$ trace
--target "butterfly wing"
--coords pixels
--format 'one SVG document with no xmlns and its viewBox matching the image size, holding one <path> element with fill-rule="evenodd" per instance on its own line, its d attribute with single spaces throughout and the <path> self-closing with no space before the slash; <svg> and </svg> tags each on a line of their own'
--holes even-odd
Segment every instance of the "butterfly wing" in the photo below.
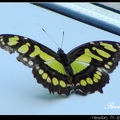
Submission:
<svg viewBox="0 0 120 120">
<path fill-rule="evenodd" d="M 1 34 L 0 37 L 0 47 L 5 50 L 9 51 L 10 53 L 14 53 L 15 51 L 20 54 L 19 55 L 17 58 L 17 60 L 21 62 L 25 65 L 32 68 L 32 72 L 38 83 L 41 83 L 44 87 L 49 89 L 50 93 L 52 92 L 52 93 L 56 92 L 59 94 L 64 94 L 69 95 L 72 88 L 68 81 L 65 70 L 62 64 L 59 60 L 59 56 L 53 51 L 47 47 L 31 39 L 21 36 L 17 35 L 5 34 Z"/>
<path fill-rule="evenodd" d="M 93 93 L 96 91 L 103 93 L 102 88 L 106 85 L 104 84 L 109 83 L 109 73 L 113 72 L 113 71 L 116 67 L 118 64 L 119 59 L 120 61 L 120 43 L 111 41 L 93 41 L 95 42 L 90 42 L 79 46 L 74 49 L 67 54 L 68 58 L 70 59 L 70 63 L 74 73 L 74 78 L 73 82 L 75 86 L 75 91 L 78 93 L 85 95 L 89 93 Z"/>
</svg>

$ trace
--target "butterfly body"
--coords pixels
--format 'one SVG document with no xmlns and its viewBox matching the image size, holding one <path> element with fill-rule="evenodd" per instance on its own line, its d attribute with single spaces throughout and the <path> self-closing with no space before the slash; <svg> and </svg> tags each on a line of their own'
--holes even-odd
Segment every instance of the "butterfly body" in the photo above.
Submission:
<svg viewBox="0 0 120 120">
<path fill-rule="evenodd" d="M 72 83 L 73 82 L 73 78 L 74 74 L 72 69 L 70 65 L 70 61 L 67 55 L 68 54 L 65 54 L 63 50 L 59 48 L 57 52 L 58 56 L 59 54 L 60 61 L 63 65 L 67 76 L 68 78 L 69 83 Z"/>
<path fill-rule="evenodd" d="M 42 84 L 44 87 L 48 89 L 51 94 L 51 92 L 53 93 L 57 92 L 59 94 L 64 94 L 68 95 L 73 91 L 82 95 L 86 95 L 90 93 L 94 93 L 96 91 L 103 93 L 102 87 L 103 88 L 108 82 L 109 84 L 109 73 L 113 72 L 117 65 L 120 60 L 120 44 L 119 42 L 109 41 L 102 41 L 104 40 L 89 42 L 81 45 L 75 48 L 65 55 L 64 51 L 60 48 L 58 49 L 57 53 L 52 50 L 44 45 L 33 40 L 32 39 L 17 35 L 7 34 L 1 34 L 0 37 L 0 47 L 5 50 L 9 51 L 11 53 L 17 52 L 19 54 L 17 58 L 17 60 L 21 62 L 25 65 L 31 68 L 32 68 L 32 72 L 38 83 Z"/>
</svg>

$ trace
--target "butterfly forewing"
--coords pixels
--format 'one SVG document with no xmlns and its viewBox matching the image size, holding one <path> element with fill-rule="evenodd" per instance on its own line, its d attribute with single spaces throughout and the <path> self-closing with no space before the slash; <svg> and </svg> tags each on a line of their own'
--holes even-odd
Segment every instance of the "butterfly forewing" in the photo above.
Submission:
<svg viewBox="0 0 120 120">
<path fill-rule="evenodd" d="M 24 64 L 29 67 L 33 68 L 32 72 L 33 72 L 34 77 L 36 78 L 38 83 L 41 83 L 44 87 L 49 89 L 50 93 L 52 92 L 52 93 L 56 92 L 59 94 L 64 94 L 69 95 L 72 88 L 67 79 L 66 73 L 62 64 L 59 60 L 58 56 L 55 52 L 41 44 L 33 40 L 22 36 L 16 35 L 7 34 L 4 34 L 0 35 L 0 47 L 10 52 L 10 53 L 14 53 L 15 51 L 19 53 L 19 56 L 17 57 L 18 61 L 22 62 Z"/>
<path fill-rule="evenodd" d="M 74 74 L 74 79 L 73 81 L 75 86 L 75 90 L 81 92 L 81 94 L 85 94 L 92 93 L 96 91 L 98 91 L 102 93 L 102 87 L 104 87 L 106 83 L 109 83 L 109 77 L 108 73 L 110 73 L 115 69 L 118 64 L 118 62 L 120 59 L 120 43 L 111 41 L 96 41 L 94 42 L 90 42 L 79 46 L 74 49 L 67 54 L 68 58 L 72 61 L 70 61 Z"/>
</svg>

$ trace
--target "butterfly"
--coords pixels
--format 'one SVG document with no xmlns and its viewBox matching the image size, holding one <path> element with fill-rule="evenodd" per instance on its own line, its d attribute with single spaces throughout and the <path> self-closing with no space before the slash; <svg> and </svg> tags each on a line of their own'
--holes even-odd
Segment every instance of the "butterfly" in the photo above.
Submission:
<svg viewBox="0 0 120 120">
<path fill-rule="evenodd" d="M 118 64 L 119 59 L 120 61 L 120 43 L 118 42 L 102 40 L 98 41 L 94 41 L 83 44 L 76 47 L 66 54 L 64 52 L 61 48 L 58 48 L 58 51 L 56 52 L 40 43 L 29 38 L 23 36 L 10 34 L 1 34 L 0 37 L 0 47 L 5 50 L 10 52 L 11 53 L 17 52 L 19 54 L 17 58 L 17 60 L 21 62 L 25 65 L 31 68 L 32 68 L 32 72 L 38 83 L 42 84 L 44 87 L 48 89 L 50 93 L 55 93 L 68 95 L 73 91 L 78 94 L 82 95 L 86 95 L 98 91 L 103 94 L 103 92 L 102 88 L 108 83 L 109 83 L 109 73 L 113 72 L 113 71 L 116 67 Z"/>
</svg>

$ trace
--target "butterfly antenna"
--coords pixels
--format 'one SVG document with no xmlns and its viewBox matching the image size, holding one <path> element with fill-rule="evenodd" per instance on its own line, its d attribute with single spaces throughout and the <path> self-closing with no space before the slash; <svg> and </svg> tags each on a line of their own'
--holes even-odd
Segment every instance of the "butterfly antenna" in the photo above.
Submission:
<svg viewBox="0 0 120 120">
<path fill-rule="evenodd" d="M 55 40 L 50 37 L 46 31 L 42 28 L 42 29 L 49 38 L 56 44 L 59 49 L 59 45 L 55 42 Z"/>
<path fill-rule="evenodd" d="M 63 46 L 64 34 L 64 30 L 63 33 L 61 45 L 61 50 Z"/>
</svg>

